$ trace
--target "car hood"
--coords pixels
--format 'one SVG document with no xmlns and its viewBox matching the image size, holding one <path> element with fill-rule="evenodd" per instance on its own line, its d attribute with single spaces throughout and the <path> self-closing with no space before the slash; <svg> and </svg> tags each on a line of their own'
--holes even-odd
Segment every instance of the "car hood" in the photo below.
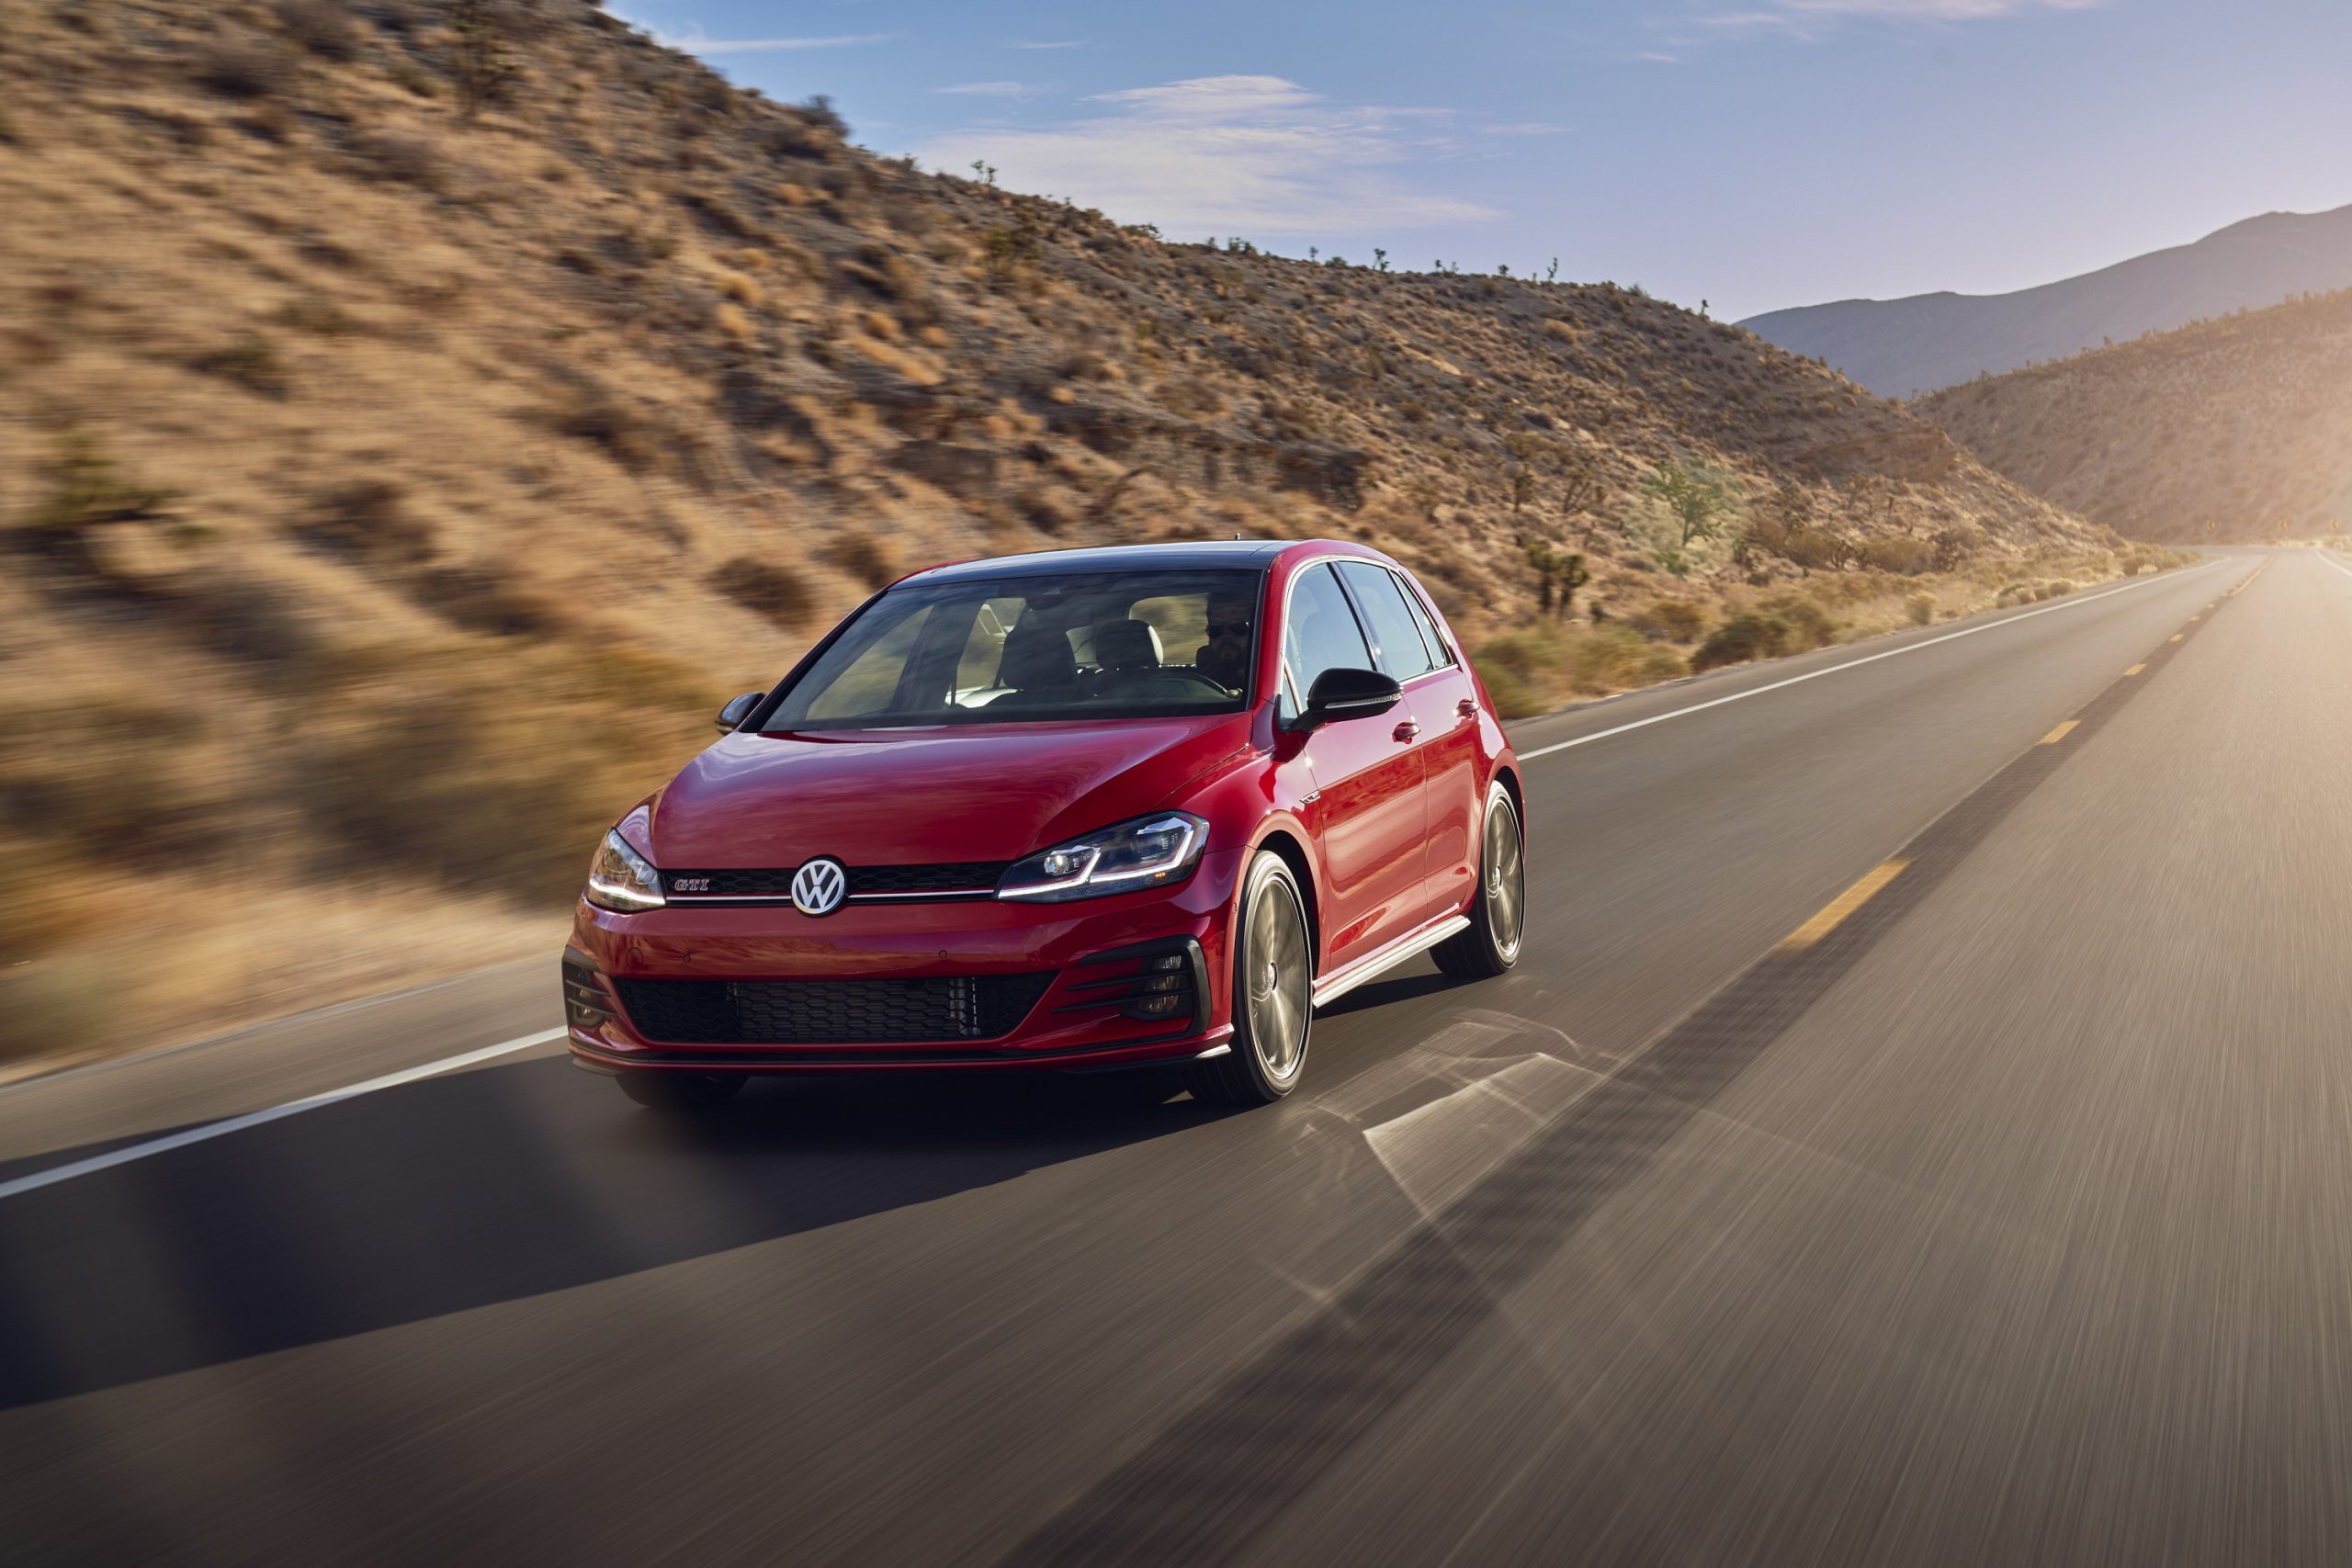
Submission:
<svg viewBox="0 0 2352 1568">
<path fill-rule="evenodd" d="M 682 869 L 783 868 L 825 854 L 852 865 L 1016 860 L 1069 837 L 1160 807 L 1182 787 L 1250 742 L 1250 716 L 1246 714 L 1150 721 L 959 726 L 916 729 L 729 735 L 689 763 L 653 802 L 647 849 L 657 866 Z"/>
</svg>

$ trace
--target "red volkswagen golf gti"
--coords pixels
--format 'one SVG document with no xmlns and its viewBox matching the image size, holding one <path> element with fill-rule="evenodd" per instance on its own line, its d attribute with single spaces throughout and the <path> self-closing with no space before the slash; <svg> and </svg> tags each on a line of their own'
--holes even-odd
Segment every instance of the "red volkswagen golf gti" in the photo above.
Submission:
<svg viewBox="0 0 2352 1568">
<path fill-rule="evenodd" d="M 1235 1103 L 1272 1102 L 1300 1082 L 1315 1009 L 1419 953 L 1456 976 L 1497 976 L 1515 963 L 1522 936 L 1522 798 L 1519 767 L 1486 693 L 1426 594 L 1395 561 L 1352 545 L 1237 541 L 1062 551 L 937 568 L 900 580 L 848 616 L 770 691 L 735 698 L 718 716 L 724 737 L 610 830 L 595 856 L 562 966 L 571 1052 L 643 1103 L 686 1107 L 730 1097 L 752 1073 L 1057 1069 L 1182 1064 L 1196 1095 Z"/>
</svg>

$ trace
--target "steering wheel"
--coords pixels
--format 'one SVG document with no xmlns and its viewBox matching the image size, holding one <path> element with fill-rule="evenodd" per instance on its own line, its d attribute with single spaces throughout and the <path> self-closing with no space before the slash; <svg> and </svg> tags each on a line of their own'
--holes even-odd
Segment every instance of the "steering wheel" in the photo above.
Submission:
<svg viewBox="0 0 2352 1568">
<path fill-rule="evenodd" d="M 1216 694 L 1221 697 L 1233 695 L 1232 689 L 1211 678 L 1191 671 L 1174 670 L 1162 670 L 1145 677 L 1148 682 L 1174 682 Z"/>
</svg>

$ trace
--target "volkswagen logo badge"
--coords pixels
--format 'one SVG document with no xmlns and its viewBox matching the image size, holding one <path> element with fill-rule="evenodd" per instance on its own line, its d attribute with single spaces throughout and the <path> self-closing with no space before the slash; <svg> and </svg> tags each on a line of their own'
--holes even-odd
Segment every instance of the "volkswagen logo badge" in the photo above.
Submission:
<svg viewBox="0 0 2352 1568">
<path fill-rule="evenodd" d="M 792 903 L 805 916 L 820 917 L 829 914 L 840 907 L 846 894 L 846 871 L 842 863 L 830 857 L 819 857 L 808 861 L 796 873 L 790 886 Z"/>
</svg>

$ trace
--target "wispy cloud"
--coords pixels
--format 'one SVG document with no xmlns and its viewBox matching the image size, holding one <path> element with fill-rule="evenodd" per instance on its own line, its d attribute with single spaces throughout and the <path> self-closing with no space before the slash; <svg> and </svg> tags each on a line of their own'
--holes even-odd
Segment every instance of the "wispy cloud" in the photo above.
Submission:
<svg viewBox="0 0 2352 1568">
<path fill-rule="evenodd" d="M 1175 234 L 1339 235 L 1494 218 L 1493 210 L 1461 198 L 1417 188 L 1399 176 L 1396 166 L 1441 152 L 1418 111 L 1335 106 L 1297 84 L 1275 76 L 1234 74 L 1185 80 L 1101 95 L 1091 100 L 1105 112 L 1046 129 L 961 130 L 917 150 L 928 166 L 960 169 L 978 158 L 1001 168 L 1008 186 L 1065 197 L 1125 221 L 1150 221 Z"/>
<path fill-rule="evenodd" d="M 1640 51 L 1635 57 L 1639 61 L 1668 64 L 1679 64 L 1682 62 L 1679 56 L 1659 51 Z"/>
<path fill-rule="evenodd" d="M 1551 136 L 1568 132 L 1572 128 L 1565 124 L 1542 121 L 1528 121 L 1497 124 L 1487 127 L 1485 133 L 1489 136 L 1510 138 Z"/>
<path fill-rule="evenodd" d="M 1062 40 L 1007 40 L 1001 47 L 1012 50 L 1030 51 L 1064 51 L 1086 47 L 1086 40 L 1080 39 Z"/>
<path fill-rule="evenodd" d="M 1866 16 L 1902 19 L 1952 21 L 1987 19 L 2031 10 L 2077 11 L 2097 8 L 2107 0 L 1779 0 L 1783 10 L 1827 15 Z"/>
<path fill-rule="evenodd" d="M 933 92 L 944 95 L 1015 98 L 1025 96 L 1030 90 L 1024 84 L 1010 80 L 973 82 L 936 87 Z"/>
</svg>

